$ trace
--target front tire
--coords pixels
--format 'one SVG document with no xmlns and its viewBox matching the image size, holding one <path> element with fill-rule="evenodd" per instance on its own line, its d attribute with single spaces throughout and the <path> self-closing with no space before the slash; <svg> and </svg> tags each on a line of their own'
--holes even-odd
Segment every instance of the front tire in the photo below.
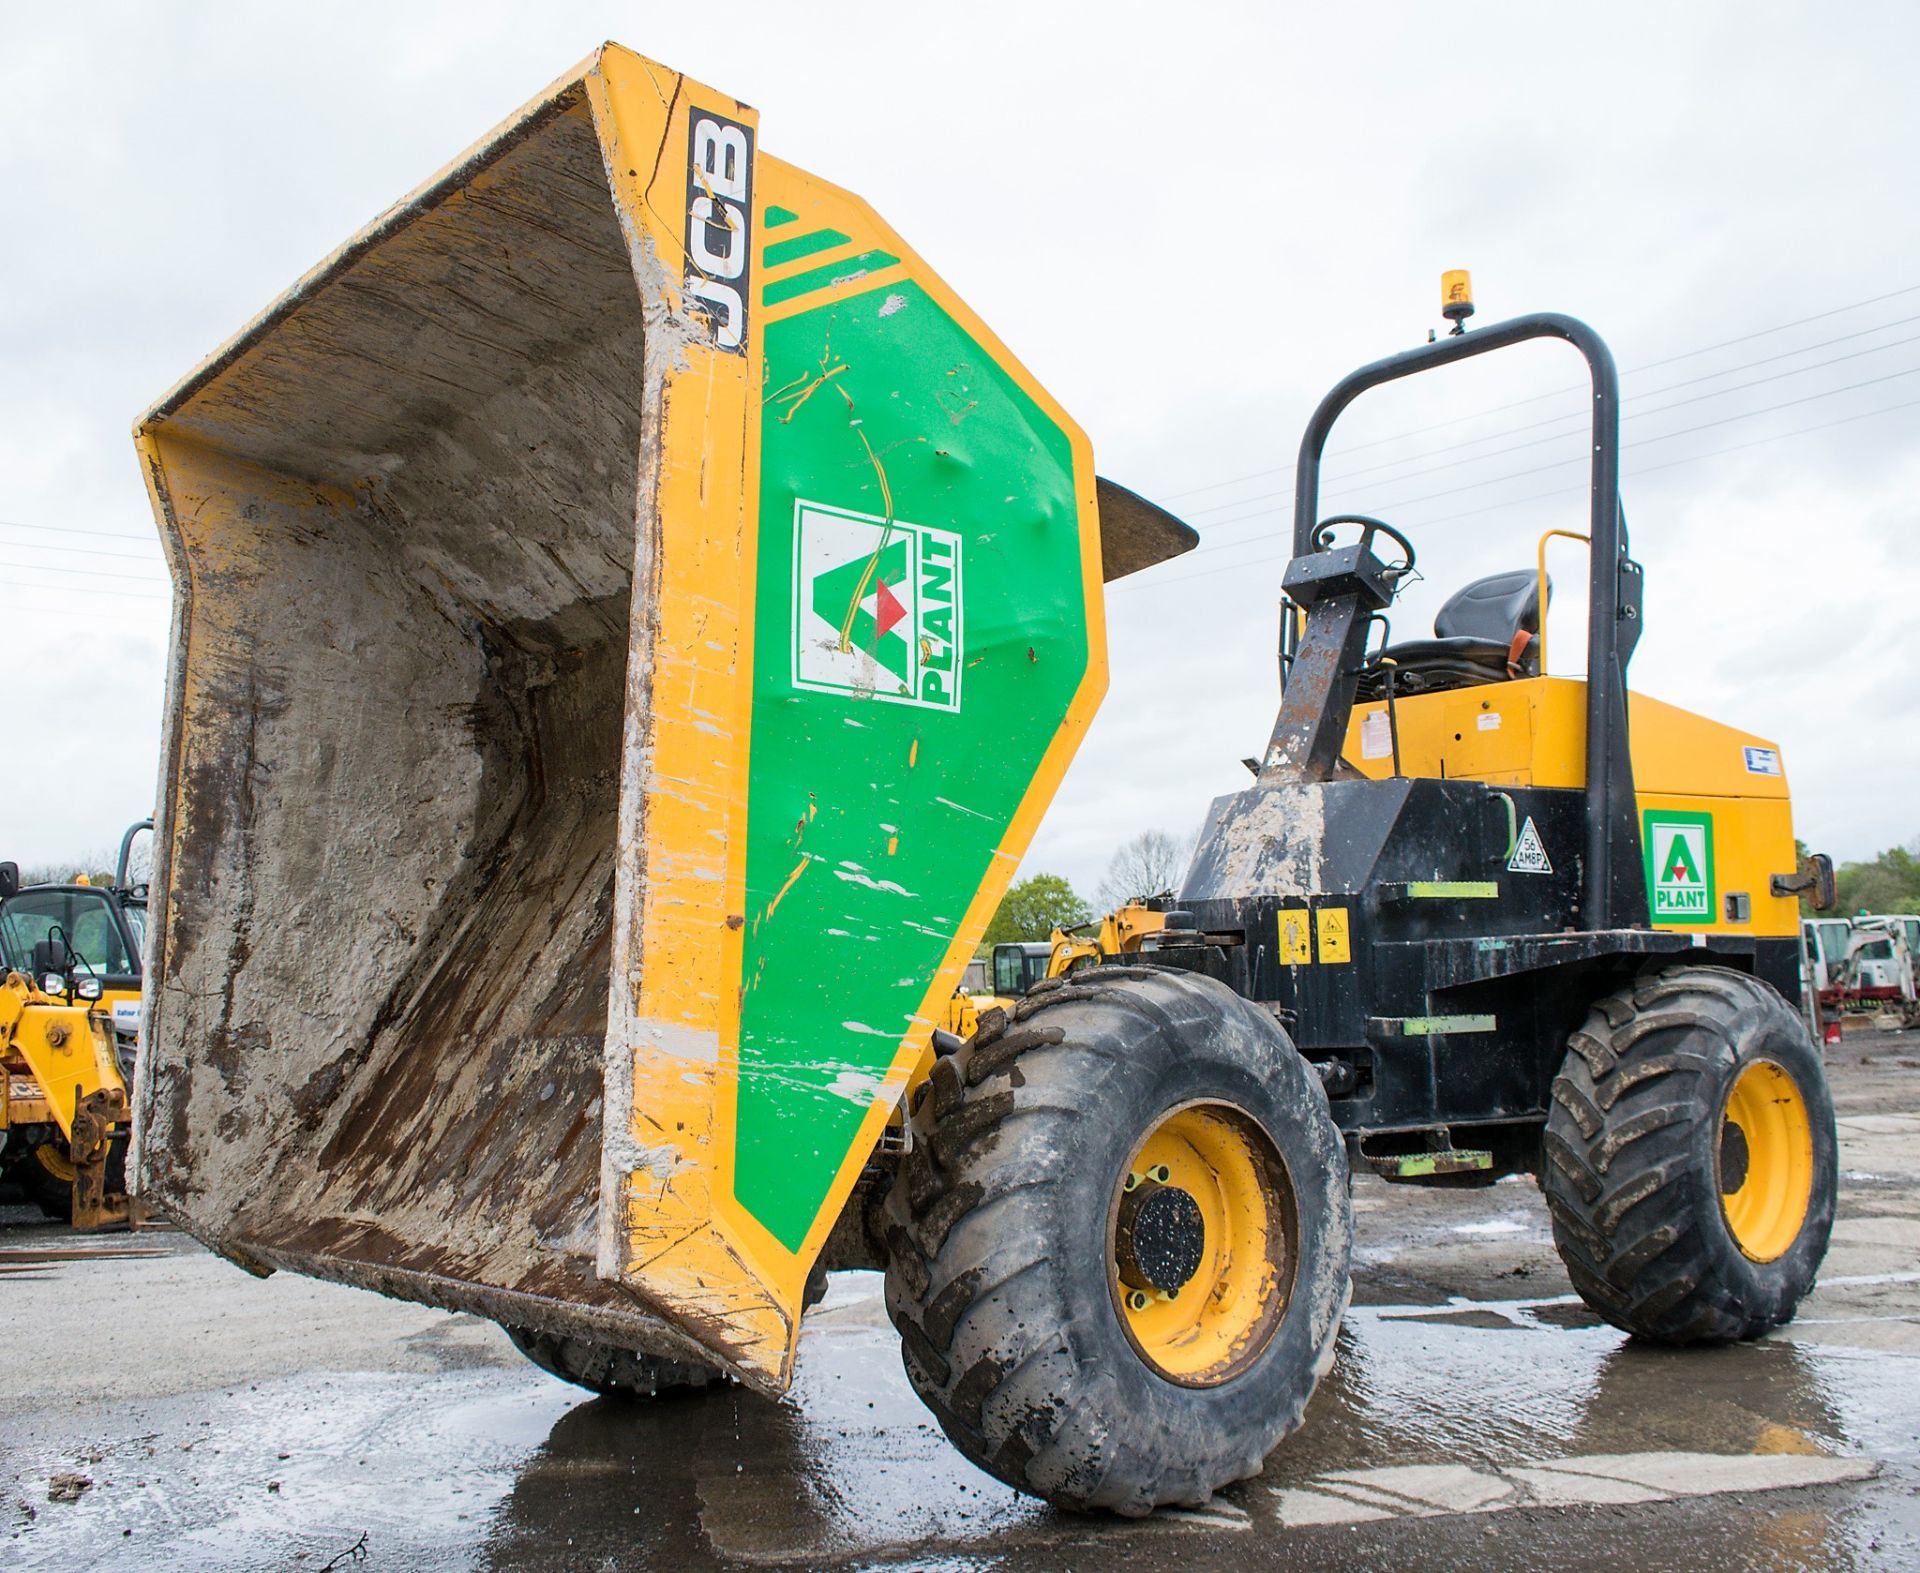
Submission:
<svg viewBox="0 0 1920 1573">
<path fill-rule="evenodd" d="M 1814 1282 L 1832 1228 L 1838 1179 L 1833 1110 L 1821 1060 L 1801 1019 L 1773 988 L 1745 973 L 1695 963 L 1672 968 L 1600 1000 L 1573 1039 L 1554 1089 L 1545 1135 L 1547 1166 L 1542 1180 L 1558 1250 L 1576 1290 L 1593 1310 L 1630 1334 L 1667 1344 L 1721 1343 L 1754 1338 L 1788 1321 Z"/>
<path fill-rule="evenodd" d="M 671 1393 L 694 1391 L 729 1379 L 720 1370 L 690 1362 L 681 1362 L 586 1340 L 501 1324 L 516 1348 L 536 1365 L 552 1375 L 606 1397 L 648 1399 Z"/>
<path fill-rule="evenodd" d="M 1142 1515 L 1163 1504 L 1203 1505 L 1217 1488 L 1258 1473 L 1267 1452 L 1298 1425 L 1317 1380 L 1329 1366 L 1347 1294 L 1352 1225 L 1345 1152 L 1319 1080 L 1270 1015 L 1202 975 L 1140 967 L 1098 967 L 1039 984 L 1015 1009 L 987 1011 L 973 1040 L 937 1065 L 914 1110 L 914 1142 L 886 1202 L 887 1298 L 910 1381 L 957 1448 L 1002 1481 L 1062 1506 Z"/>
</svg>

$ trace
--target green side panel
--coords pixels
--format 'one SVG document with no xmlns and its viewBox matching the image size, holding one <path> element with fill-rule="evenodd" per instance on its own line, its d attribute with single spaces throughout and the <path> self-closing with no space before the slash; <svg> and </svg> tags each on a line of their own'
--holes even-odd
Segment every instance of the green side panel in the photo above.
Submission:
<svg viewBox="0 0 1920 1573">
<path fill-rule="evenodd" d="M 924 290 L 911 281 L 837 300 L 767 328 L 749 787 L 736 1195 L 789 1249 L 799 1246 L 1088 668 L 1088 639 L 1070 443 L 1062 431 Z"/>
<path fill-rule="evenodd" d="M 822 289 L 844 279 L 849 279 L 898 263 L 898 257 L 884 251 L 874 250 L 770 283 L 762 291 L 763 303 L 770 306 Z"/>
<path fill-rule="evenodd" d="M 763 227 L 768 229 L 780 227 L 796 221 L 799 216 L 796 212 L 778 205 L 771 205 L 766 209 L 763 221 Z"/>
<path fill-rule="evenodd" d="M 843 233 L 829 228 L 798 235 L 790 239 L 769 244 L 764 251 L 764 264 L 769 267 L 776 267 L 837 246 L 848 244 L 852 238 Z"/>
</svg>

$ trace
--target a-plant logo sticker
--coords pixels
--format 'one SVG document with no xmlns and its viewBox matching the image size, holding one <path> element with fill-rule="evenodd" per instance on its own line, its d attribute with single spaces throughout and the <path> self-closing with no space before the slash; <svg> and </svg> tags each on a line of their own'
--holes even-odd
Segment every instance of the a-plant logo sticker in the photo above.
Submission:
<svg viewBox="0 0 1920 1573">
<path fill-rule="evenodd" d="M 956 712 L 960 709 L 963 660 L 962 537 L 949 530 L 878 517 L 801 500 L 794 506 L 792 679 L 796 687 Z"/>
<path fill-rule="evenodd" d="M 1656 923 L 1707 923 L 1713 921 L 1715 897 L 1712 815 L 1703 813 L 1649 810 L 1643 813 L 1643 834 L 1652 921 Z"/>
</svg>

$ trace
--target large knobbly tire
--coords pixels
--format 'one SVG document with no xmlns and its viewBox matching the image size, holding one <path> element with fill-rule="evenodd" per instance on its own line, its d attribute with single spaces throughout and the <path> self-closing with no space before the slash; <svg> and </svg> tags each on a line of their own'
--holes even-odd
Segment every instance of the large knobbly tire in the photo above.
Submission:
<svg viewBox="0 0 1920 1573">
<path fill-rule="evenodd" d="M 607 1397 L 650 1398 L 673 1392 L 690 1391 L 730 1380 L 717 1369 L 689 1362 L 681 1362 L 583 1340 L 502 1324 L 511 1341 L 529 1360 L 552 1375 Z"/>
<path fill-rule="evenodd" d="M 1579 1294 L 1595 1311 L 1630 1334 L 1669 1344 L 1720 1343 L 1752 1338 L 1788 1321 L 1817 1275 L 1831 1229 L 1838 1181 L 1832 1104 L 1819 1055 L 1799 1017 L 1774 989 L 1744 972 L 1690 963 L 1650 976 L 1599 1001 L 1574 1037 L 1551 1094 L 1543 1185 L 1559 1253 Z M 1781 1123 L 1770 1166 L 1765 1140 L 1749 1141 L 1735 1117 L 1748 1110 Z M 1742 1197 L 1758 1198 L 1773 1238 L 1741 1210 Z M 1734 1223 L 1737 1216 L 1748 1230 L 1747 1249 Z M 1769 1095 L 1756 1107 L 1755 1088 Z"/>
<path fill-rule="evenodd" d="M 1347 1159 L 1320 1081 L 1270 1015 L 1202 975 L 1145 967 L 1098 967 L 1041 983 L 1012 1010 L 988 1010 L 973 1040 L 937 1064 L 913 1111 L 913 1143 L 886 1201 L 886 1300 L 912 1384 L 960 1451 L 1003 1481 L 1062 1506 L 1141 1515 L 1162 1504 L 1203 1505 L 1218 1487 L 1257 1474 L 1268 1451 L 1298 1425 L 1317 1380 L 1329 1366 L 1347 1295 L 1352 1226 Z M 1181 1280 L 1193 1298 L 1131 1293 L 1115 1274 L 1116 1219 L 1145 1217 L 1145 1192 L 1193 1211 L 1188 1193 L 1134 1173 L 1148 1142 L 1194 1118 L 1245 1143 L 1262 1206 L 1283 1196 L 1289 1245 L 1279 1272 L 1264 1252 L 1219 1253 L 1209 1240 L 1205 1279 Z M 1179 1380 L 1149 1359 L 1140 1318 L 1162 1314 L 1261 1317 L 1218 1361 Z M 1252 1262 L 1262 1290 L 1239 1294 L 1220 1262 Z M 1194 1195 L 1213 1172 L 1201 1166 Z"/>
</svg>

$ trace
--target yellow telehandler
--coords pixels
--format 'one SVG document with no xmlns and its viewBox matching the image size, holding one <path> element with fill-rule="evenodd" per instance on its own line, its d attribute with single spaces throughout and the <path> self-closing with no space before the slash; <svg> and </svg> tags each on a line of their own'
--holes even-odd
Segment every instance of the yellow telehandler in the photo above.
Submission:
<svg viewBox="0 0 1920 1573">
<path fill-rule="evenodd" d="M 1156 898 L 1155 902 L 1133 901 L 1092 922 L 1054 928 L 1049 941 L 1002 941 L 993 946 L 988 959 L 989 993 L 970 992 L 963 986 L 954 990 L 943 1027 L 953 1037 L 964 1039 L 976 1032 L 980 1013 L 993 1008 L 1010 1009 L 1041 979 L 1062 976 L 1078 967 L 1113 961 L 1137 953 L 1151 936 L 1163 930 L 1168 899 Z"/>
<path fill-rule="evenodd" d="M 1103 582 L 1188 549 L 1193 532 L 1096 473 L 1086 436 L 905 240 L 859 199 L 762 149 L 758 112 L 682 74 L 608 45 L 335 253 L 149 410 L 135 433 L 176 586 L 146 1032 L 134 1102 L 137 1188 L 216 1250 L 256 1273 L 288 1268 L 497 1318 L 535 1361 L 593 1389 L 647 1393 L 727 1375 L 781 1393 L 824 1265 L 881 1266 L 908 1377 L 957 1448 L 1004 1481 L 1063 1505 L 1141 1514 L 1257 1473 L 1330 1364 L 1350 1281 L 1350 1163 L 1411 1184 L 1535 1173 L 1579 1293 L 1636 1337 L 1679 1344 L 1753 1337 L 1790 1317 L 1825 1252 L 1835 1185 L 1832 1104 L 1794 999 L 1798 895 L 1831 880 L 1796 860 L 1781 755 L 1769 742 L 1634 696 L 1624 682 L 1642 607 L 1618 498 L 1618 384 L 1604 343 L 1574 318 L 1536 313 L 1366 366 L 1328 395 L 1302 444 L 1280 716 L 1248 788 L 1215 803 L 1174 909 L 1136 951 L 1042 978 L 956 1045 L 934 1030 L 1106 687 Z M 1413 545 L 1383 521 L 1319 516 L 1318 459 L 1339 410 L 1375 384 L 1538 337 L 1574 347 L 1595 388 L 1587 678 L 1547 677 L 1536 662 L 1545 586 L 1469 585 L 1430 640 L 1378 652 L 1367 632 L 1412 573 Z"/>
<path fill-rule="evenodd" d="M 150 818 L 130 826 L 122 836 L 113 880 L 103 886 L 79 872 L 69 882 L 21 885 L 17 863 L 0 863 L 0 974 L 7 996 L 0 999 L 0 1059 L 6 1079 L 0 1098 L 0 1172 L 24 1189 L 47 1216 L 86 1229 L 119 1226 L 130 1220 L 125 1180 L 131 1093 L 140 1030 L 147 885 L 134 877 L 132 861 L 137 838 L 153 829 Z M 72 1020 L 75 1008 L 86 1013 L 84 1030 Z"/>
</svg>

